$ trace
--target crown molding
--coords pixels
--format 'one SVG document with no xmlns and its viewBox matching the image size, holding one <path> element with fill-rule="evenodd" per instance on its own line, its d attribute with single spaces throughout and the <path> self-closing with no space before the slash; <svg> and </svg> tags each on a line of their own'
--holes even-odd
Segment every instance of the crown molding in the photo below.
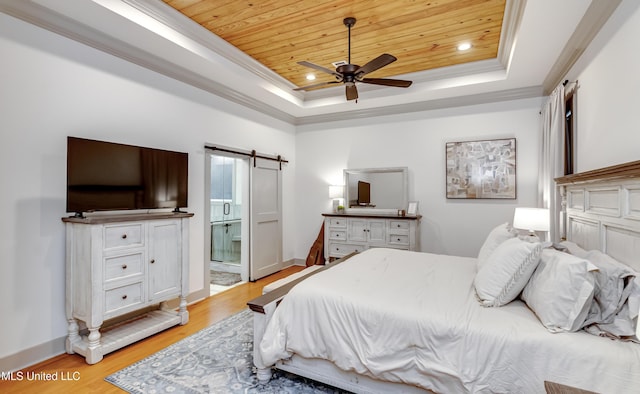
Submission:
<svg viewBox="0 0 640 394">
<path fill-rule="evenodd" d="M 519 88 L 454 97 L 444 98 L 412 103 L 365 109 L 340 113 L 336 113 L 298 117 L 294 125 L 301 125 L 369 118 L 379 116 L 397 115 L 407 113 L 433 110 L 466 106 L 529 98 L 543 97 L 542 86 L 533 86 L 531 87 Z"/>
<path fill-rule="evenodd" d="M 609 0 L 605 1 L 591 1 L 590 5 L 563 49 L 559 57 L 553 65 L 543 83 L 544 94 L 548 95 L 561 83 L 572 67 L 584 52 L 588 46 L 616 9 L 620 4 L 622 0 Z"/>
<path fill-rule="evenodd" d="M 526 0 L 507 0 L 505 7 L 505 13 L 502 26 L 497 58 L 500 64 L 508 71 L 512 56 L 516 43 L 518 34 L 526 4 Z"/>
<path fill-rule="evenodd" d="M 303 100 L 303 92 L 293 91 L 297 86 L 282 77 L 226 41 L 184 15 L 172 7 L 161 1 L 139 0 L 120 0 L 123 2 L 158 21 L 171 29 L 223 57 L 235 64 L 249 71 L 278 88 L 287 91 L 291 91 L 291 94 Z"/>
<path fill-rule="evenodd" d="M 22 1 L 1 0 L 0 5 L 0 11 L 24 21 L 130 62 L 214 94 L 233 102 L 291 124 L 295 123 L 295 117 L 263 102 L 185 68 L 142 50 L 123 41 L 116 39 L 73 19 L 55 12 L 32 1 Z"/>
</svg>

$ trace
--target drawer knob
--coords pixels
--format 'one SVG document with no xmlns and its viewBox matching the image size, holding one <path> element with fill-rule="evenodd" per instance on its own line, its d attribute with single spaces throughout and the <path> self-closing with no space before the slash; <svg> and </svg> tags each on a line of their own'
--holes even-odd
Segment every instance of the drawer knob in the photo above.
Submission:
<svg viewBox="0 0 640 394">
<path fill-rule="evenodd" d="M 122 296 L 122 300 L 126 300 L 127 299 L 127 295 L 126 294 Z"/>
<path fill-rule="evenodd" d="M 122 239 L 126 239 L 127 238 L 127 234 L 123 234 L 121 237 Z"/>
<path fill-rule="evenodd" d="M 153 264 L 155 263 L 155 259 L 151 259 L 150 263 Z"/>
<path fill-rule="evenodd" d="M 402 239 L 398 238 L 397 241 L 400 241 Z"/>
<path fill-rule="evenodd" d="M 122 269 L 125 270 L 127 269 L 127 265 L 125 263 L 123 266 L 122 264 Z"/>
<path fill-rule="evenodd" d="M 400 228 L 402 226 L 398 224 L 397 223 L 397 227 Z"/>
</svg>

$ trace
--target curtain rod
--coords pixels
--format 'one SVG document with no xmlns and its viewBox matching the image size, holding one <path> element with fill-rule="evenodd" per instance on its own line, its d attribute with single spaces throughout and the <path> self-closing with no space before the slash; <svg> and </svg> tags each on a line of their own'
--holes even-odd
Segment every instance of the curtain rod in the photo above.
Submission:
<svg viewBox="0 0 640 394">
<path fill-rule="evenodd" d="M 280 170 L 282 170 L 282 163 L 289 163 L 289 161 L 282 158 L 281 155 L 277 155 L 276 157 L 268 156 L 262 154 L 258 154 L 255 149 L 250 152 L 234 150 L 229 148 L 225 148 L 213 146 L 205 145 L 205 149 L 209 149 L 211 150 L 248 156 L 254 159 L 254 163 L 253 164 L 256 168 L 256 159 L 259 158 L 267 160 L 278 161 L 279 163 Z"/>
</svg>

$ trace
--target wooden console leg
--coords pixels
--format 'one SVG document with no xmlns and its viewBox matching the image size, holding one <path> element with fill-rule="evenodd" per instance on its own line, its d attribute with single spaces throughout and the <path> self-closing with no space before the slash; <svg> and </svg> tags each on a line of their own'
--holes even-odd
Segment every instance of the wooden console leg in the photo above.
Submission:
<svg viewBox="0 0 640 394">
<path fill-rule="evenodd" d="M 189 320 L 189 313 L 187 309 L 187 299 L 185 295 L 180 298 L 180 302 L 179 309 L 178 313 L 181 318 L 181 323 L 179 324 L 183 325 L 187 324 Z"/>
<path fill-rule="evenodd" d="M 66 341 L 66 352 L 69 354 L 74 354 L 73 345 L 77 342 L 81 340 L 81 338 L 79 335 L 79 327 L 76 319 L 70 318 L 72 319 L 68 319 L 68 335 Z"/>
<path fill-rule="evenodd" d="M 95 328 L 89 328 L 88 343 L 86 358 L 86 362 L 89 364 L 94 364 L 102 360 L 103 356 L 100 339 L 101 335 L 99 331 L 99 327 Z"/>
</svg>

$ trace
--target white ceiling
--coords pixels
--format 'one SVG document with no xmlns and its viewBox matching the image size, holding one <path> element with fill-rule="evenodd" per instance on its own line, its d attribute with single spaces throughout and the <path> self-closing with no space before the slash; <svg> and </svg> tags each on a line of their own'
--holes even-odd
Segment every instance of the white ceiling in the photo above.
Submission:
<svg viewBox="0 0 640 394">
<path fill-rule="evenodd" d="M 620 0 L 508 0 L 498 59 L 444 68 L 403 76 L 415 82 L 410 88 L 402 89 L 369 85 L 359 85 L 360 97 L 357 103 L 345 100 L 343 87 L 306 92 L 291 90 L 296 87 L 159 0 L 0 0 L 0 11 L 68 37 L 293 124 L 303 124 L 407 112 L 512 99 L 543 96 L 556 86 L 618 5 Z"/>
</svg>

